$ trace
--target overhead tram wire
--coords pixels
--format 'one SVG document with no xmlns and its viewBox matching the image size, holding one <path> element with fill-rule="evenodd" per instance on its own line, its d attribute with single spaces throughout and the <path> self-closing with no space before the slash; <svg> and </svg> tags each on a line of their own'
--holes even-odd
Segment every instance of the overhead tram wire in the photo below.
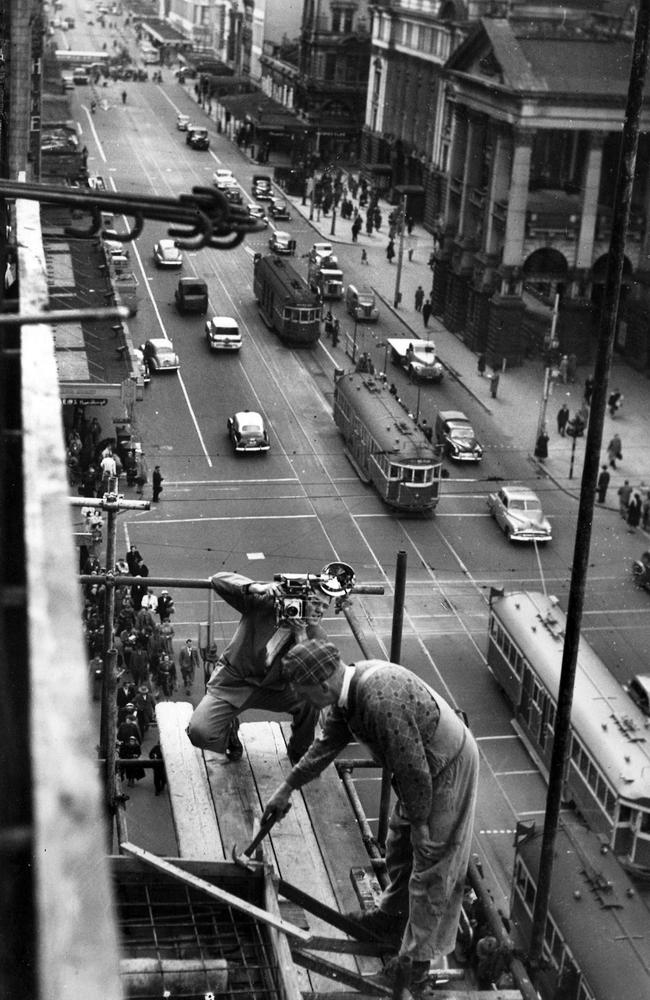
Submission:
<svg viewBox="0 0 650 1000">
<path fill-rule="evenodd" d="M 625 242 L 630 217 L 644 87 L 647 69 L 650 20 L 650 0 L 639 0 L 626 105 L 623 123 L 620 155 L 612 221 L 612 230 L 594 373 L 594 388 L 585 449 L 564 645 L 542 846 L 529 953 L 531 967 L 541 970 L 544 939 L 552 882 L 554 849 L 560 814 L 564 766 L 570 746 L 570 727 L 572 703 L 589 559 L 597 478 L 599 467 L 609 378 L 613 354 L 624 262 Z"/>
</svg>

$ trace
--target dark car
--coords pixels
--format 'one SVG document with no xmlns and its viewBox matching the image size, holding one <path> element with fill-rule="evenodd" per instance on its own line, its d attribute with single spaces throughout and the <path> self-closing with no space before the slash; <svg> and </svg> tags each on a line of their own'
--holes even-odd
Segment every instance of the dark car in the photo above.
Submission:
<svg viewBox="0 0 650 1000">
<path fill-rule="evenodd" d="M 287 201 L 282 198 L 273 198 L 270 204 L 268 212 L 270 217 L 275 220 L 290 220 L 291 216 Z"/>
<path fill-rule="evenodd" d="M 270 201 L 273 197 L 272 179 L 267 175 L 253 175 L 251 190 L 253 198 L 259 201 Z"/>
<path fill-rule="evenodd" d="M 192 149 L 205 150 L 209 150 L 209 134 L 207 128 L 200 126 L 193 126 L 188 128 L 186 135 L 186 142 Z"/>
<path fill-rule="evenodd" d="M 233 448 L 236 453 L 257 452 L 267 452 L 270 447 L 268 434 L 262 417 L 257 411 L 240 411 L 228 418 L 227 425 L 228 431 Z"/>
<path fill-rule="evenodd" d="M 176 305 L 179 312 L 183 314 L 188 313 L 199 313 L 205 315 L 208 307 L 208 289 L 207 284 L 203 279 L 190 277 L 179 279 L 178 285 L 175 294 Z"/>
<path fill-rule="evenodd" d="M 229 186 L 224 189 L 221 192 L 231 204 L 242 205 L 243 203 L 243 195 L 241 189 L 236 186 Z"/>
<path fill-rule="evenodd" d="M 436 420 L 435 431 L 437 442 L 443 445 L 444 452 L 451 459 L 457 461 L 480 461 L 483 456 L 483 449 L 477 439 L 473 428 L 465 414 L 460 411 L 440 411 L 437 415 Z"/>
</svg>

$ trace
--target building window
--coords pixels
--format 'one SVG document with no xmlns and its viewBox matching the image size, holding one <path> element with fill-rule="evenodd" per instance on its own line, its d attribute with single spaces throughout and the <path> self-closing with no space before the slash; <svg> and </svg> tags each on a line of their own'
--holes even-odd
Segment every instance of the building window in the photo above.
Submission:
<svg viewBox="0 0 650 1000">
<path fill-rule="evenodd" d="M 336 67 L 337 59 L 336 55 L 332 53 L 327 53 L 325 59 L 324 80 L 333 81 L 336 76 Z"/>
</svg>

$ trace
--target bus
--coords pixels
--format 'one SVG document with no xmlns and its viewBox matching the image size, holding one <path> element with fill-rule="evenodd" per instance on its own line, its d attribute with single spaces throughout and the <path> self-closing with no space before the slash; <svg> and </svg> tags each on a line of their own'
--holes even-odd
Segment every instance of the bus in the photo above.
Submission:
<svg viewBox="0 0 650 1000">
<path fill-rule="evenodd" d="M 585 639 L 580 638 L 571 716 L 570 744 L 563 776 L 563 800 L 573 804 L 590 829 L 597 833 L 631 873 L 643 878 L 650 876 L 650 721 L 616 680 Z M 490 598 L 487 662 L 514 710 L 516 728 L 547 778 L 551 760 L 566 622 L 556 598 L 539 593 L 521 591 L 508 594 L 494 588 Z"/>
<path fill-rule="evenodd" d="M 400 400 L 390 392 L 384 378 L 366 373 L 338 371 L 335 375 L 333 410 L 334 421 L 343 435 L 347 455 L 362 481 L 372 484 L 386 504 L 395 510 L 406 513 L 432 512 L 438 503 L 441 472 L 441 447 L 432 444 Z"/>
<path fill-rule="evenodd" d="M 56 58 L 61 67 L 82 66 L 89 68 L 92 67 L 108 67 L 110 57 L 108 51 L 101 51 L 56 49 Z"/>
<path fill-rule="evenodd" d="M 535 985 L 543 1000 L 637 1000 L 645 1000 L 650 994 L 650 913 L 634 884 L 612 853 L 604 849 L 598 836 L 577 822 L 561 822 L 557 831 L 554 849 L 552 888 L 544 931 L 541 967 L 535 977 Z M 515 855 L 510 904 L 511 932 L 524 951 L 529 949 L 541 854 L 542 831 L 533 824 L 519 824 L 515 840 Z"/>
<path fill-rule="evenodd" d="M 321 308 L 318 296 L 311 291 L 305 281 L 287 260 L 277 256 L 256 254 L 254 260 L 254 292 L 261 315 L 268 327 L 274 330 L 283 340 L 292 345 L 314 345 L 320 337 Z"/>
</svg>

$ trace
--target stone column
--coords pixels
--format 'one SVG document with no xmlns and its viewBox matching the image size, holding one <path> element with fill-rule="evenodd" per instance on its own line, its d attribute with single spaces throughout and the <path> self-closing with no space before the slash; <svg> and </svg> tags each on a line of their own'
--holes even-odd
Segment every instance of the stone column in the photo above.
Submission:
<svg viewBox="0 0 650 1000">
<path fill-rule="evenodd" d="M 592 266 L 598 206 L 598 201 L 602 164 L 602 153 L 605 134 L 591 132 L 589 139 L 589 147 L 585 167 L 582 197 L 582 210 L 575 266 L 579 269 L 588 269 Z"/>
<path fill-rule="evenodd" d="M 500 128 L 493 128 L 491 138 L 493 146 L 492 165 L 487 197 L 486 212 L 484 224 L 484 233 L 483 246 L 487 254 L 496 252 L 496 248 L 493 244 L 494 236 L 494 212 L 496 203 L 507 199 L 509 184 L 508 155 L 509 147 L 508 138 Z"/>
<path fill-rule="evenodd" d="M 506 224 L 505 241 L 503 252 L 503 265 L 507 267 L 521 267 L 522 260 L 531 158 L 533 134 L 531 129 L 517 128 L 515 132 L 514 152 L 512 163 Z"/>
</svg>

